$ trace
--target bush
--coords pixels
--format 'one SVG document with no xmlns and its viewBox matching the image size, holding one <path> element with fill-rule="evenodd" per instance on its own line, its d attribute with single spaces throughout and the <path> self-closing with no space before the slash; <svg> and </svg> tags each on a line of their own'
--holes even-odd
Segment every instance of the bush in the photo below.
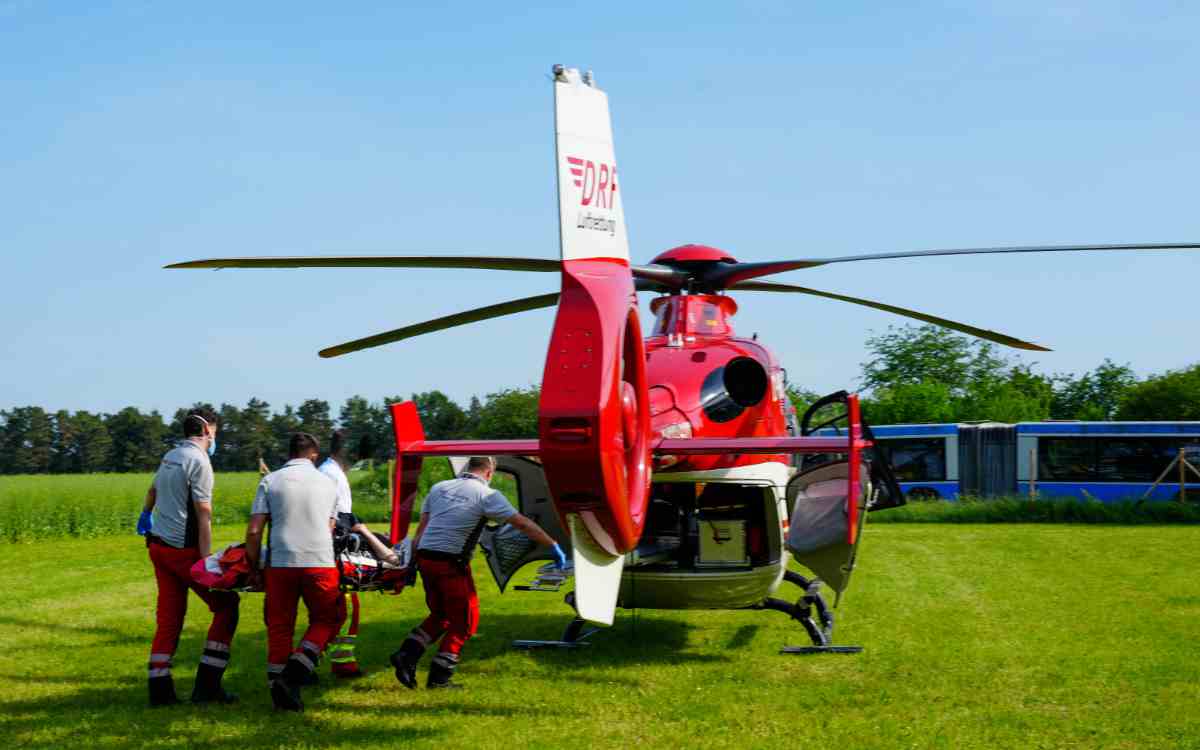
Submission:
<svg viewBox="0 0 1200 750">
<path fill-rule="evenodd" d="M 1064 523 L 1111 524 L 1131 525 L 1146 524 L 1200 524 L 1200 505 L 1161 501 L 1148 502 L 1128 501 L 1105 503 L 1095 500 L 1043 498 L 1032 500 L 1027 497 L 1011 497 L 988 499 L 964 497 L 956 501 L 916 502 L 897 508 L 870 514 L 869 523 Z"/>
</svg>

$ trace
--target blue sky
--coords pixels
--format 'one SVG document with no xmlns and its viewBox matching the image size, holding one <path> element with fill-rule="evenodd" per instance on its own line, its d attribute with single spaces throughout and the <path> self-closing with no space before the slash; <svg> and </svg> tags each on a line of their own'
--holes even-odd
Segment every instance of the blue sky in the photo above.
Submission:
<svg viewBox="0 0 1200 750">
<path fill-rule="evenodd" d="M 328 361 L 315 356 L 322 346 L 452 312 L 555 289 L 552 275 L 400 270 L 163 271 L 166 262 L 214 256 L 347 253 L 558 255 L 549 67 L 557 62 L 591 68 L 609 94 L 634 260 L 689 241 L 718 245 L 744 260 L 1009 244 L 1198 240 L 1200 11 L 1191 3 L 941 2 L 885 10 L 876 3 L 744 3 L 439 4 L 419 9 L 361 4 L 342 10 L 289 3 L 175 5 L 143 3 L 79 4 L 0 1 L 0 245 L 4 266 L 0 311 L 0 408 L 25 405 L 110 411 L 128 404 L 165 410 L 197 400 L 243 404 L 253 395 L 279 406 L 315 396 L 338 402 L 357 392 L 374 398 L 439 388 L 458 399 L 539 380 L 552 311 L 533 312 Z M 1033 339 L 1056 350 L 1033 359 L 1046 372 L 1088 370 L 1107 356 L 1145 373 L 1192 364 L 1200 252 L 879 261 L 794 272 L 777 279 L 889 302 Z M 902 319 L 829 301 L 744 293 L 736 325 L 775 347 L 794 382 L 822 392 L 855 384 L 866 336 Z"/>
</svg>

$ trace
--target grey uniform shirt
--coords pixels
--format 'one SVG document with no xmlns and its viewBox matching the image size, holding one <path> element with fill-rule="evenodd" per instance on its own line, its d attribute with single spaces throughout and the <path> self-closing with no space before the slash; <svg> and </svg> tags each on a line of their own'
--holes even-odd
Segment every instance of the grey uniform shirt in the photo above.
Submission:
<svg viewBox="0 0 1200 750">
<path fill-rule="evenodd" d="M 500 491 L 494 490 L 480 478 L 472 474 L 464 473 L 460 477 L 435 484 L 425 499 L 422 508 L 422 514 L 429 513 L 429 521 L 419 541 L 418 549 L 453 554 L 463 553 L 469 539 L 484 518 L 499 522 L 505 522 L 518 512 Z"/>
<path fill-rule="evenodd" d="M 194 547 L 198 545 L 198 527 L 193 502 L 212 502 L 214 478 L 210 460 L 206 452 L 190 440 L 184 440 L 165 454 L 156 473 L 154 483 L 156 494 L 152 534 L 171 546 L 178 548 Z"/>
<path fill-rule="evenodd" d="M 251 510 L 252 514 L 270 515 L 269 566 L 279 568 L 318 568 L 335 567 L 330 519 L 335 518 L 337 494 L 335 483 L 313 466 L 312 462 L 306 459 L 292 459 L 278 470 L 267 475 L 260 482 Z"/>
</svg>

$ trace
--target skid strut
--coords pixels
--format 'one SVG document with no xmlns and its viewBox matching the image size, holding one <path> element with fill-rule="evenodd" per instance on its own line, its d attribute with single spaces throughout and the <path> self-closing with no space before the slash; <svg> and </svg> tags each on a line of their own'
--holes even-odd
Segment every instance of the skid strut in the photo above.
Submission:
<svg viewBox="0 0 1200 750">
<path fill-rule="evenodd" d="M 785 646 L 779 651 L 783 654 L 802 654 L 835 653 L 852 654 L 862 652 L 862 646 L 836 646 L 831 643 L 834 624 L 834 617 L 819 591 L 821 583 L 818 579 L 810 580 L 792 571 L 785 571 L 784 580 L 803 589 L 804 593 L 795 603 L 781 599 L 769 597 L 752 609 L 767 609 L 782 612 L 802 624 L 814 645 L 809 646 Z M 813 619 L 815 609 L 817 620 Z"/>
<path fill-rule="evenodd" d="M 586 621 L 579 617 L 576 609 L 576 615 L 566 627 L 562 636 L 559 640 L 513 640 L 512 647 L 527 650 L 543 648 L 572 649 L 579 648 L 590 645 L 586 640 L 602 628 L 590 625 Z M 565 597 L 565 602 L 575 610 L 575 603 L 574 592 L 569 592 Z"/>
</svg>

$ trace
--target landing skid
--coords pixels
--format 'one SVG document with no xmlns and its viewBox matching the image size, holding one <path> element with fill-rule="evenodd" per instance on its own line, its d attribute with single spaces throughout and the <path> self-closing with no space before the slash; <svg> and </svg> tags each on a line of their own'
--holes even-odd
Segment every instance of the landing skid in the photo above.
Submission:
<svg viewBox="0 0 1200 750">
<path fill-rule="evenodd" d="M 602 628 L 592 625 L 577 615 L 567 626 L 560 640 L 516 640 L 512 642 L 512 647 L 527 650 L 546 648 L 567 649 L 575 649 L 590 645 L 586 640 Z M 564 599 L 568 605 L 575 609 L 574 592 L 569 592 Z"/>
<path fill-rule="evenodd" d="M 810 646 L 784 646 L 779 653 L 803 655 L 826 653 L 854 654 L 863 651 L 862 646 L 832 646 L 832 637 L 834 625 L 834 618 L 819 590 L 822 583 L 818 580 L 810 580 L 792 571 L 785 571 L 784 580 L 797 586 L 804 590 L 804 595 L 794 603 L 773 597 L 769 597 L 751 609 L 767 609 L 782 612 L 802 624 L 814 644 Z M 815 608 L 817 620 L 812 617 Z"/>
</svg>

